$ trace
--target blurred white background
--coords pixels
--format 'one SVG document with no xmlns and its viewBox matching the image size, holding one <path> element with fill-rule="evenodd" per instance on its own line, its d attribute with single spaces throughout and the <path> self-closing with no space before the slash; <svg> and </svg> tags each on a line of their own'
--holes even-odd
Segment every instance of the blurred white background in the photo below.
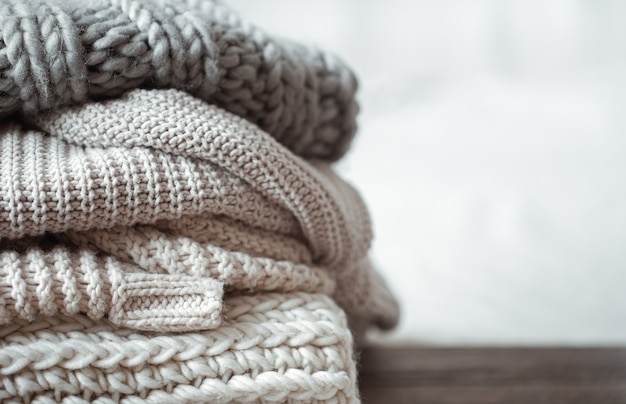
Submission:
<svg viewBox="0 0 626 404">
<path fill-rule="evenodd" d="M 265 31 L 315 45 L 340 55 L 355 71 L 360 81 L 360 106 L 359 131 L 351 152 L 337 168 L 361 191 L 370 208 L 375 226 L 374 258 L 402 303 L 403 315 L 399 328 L 385 339 L 436 344 L 609 345 L 626 343 L 626 72 L 626 2 L 619 0 L 326 0 L 313 2 L 301 0 L 230 0 L 231 5 Z"/>
</svg>

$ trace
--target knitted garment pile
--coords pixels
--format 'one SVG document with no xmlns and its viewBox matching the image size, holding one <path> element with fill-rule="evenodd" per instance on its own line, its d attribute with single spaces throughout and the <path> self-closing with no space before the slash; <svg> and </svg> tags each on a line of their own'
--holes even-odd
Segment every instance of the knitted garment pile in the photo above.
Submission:
<svg viewBox="0 0 626 404">
<path fill-rule="evenodd" d="M 58 7 L 49 4 L 1 1 L 5 49 L 0 50 L 2 110 L 6 115 L 0 126 L 0 402 L 358 402 L 353 335 L 359 339 L 370 325 L 388 329 L 397 323 L 398 306 L 367 257 L 372 235 L 368 213 L 356 190 L 335 175 L 329 162 L 344 152 L 354 124 L 354 78 L 344 65 L 319 65 L 312 51 L 265 37 L 219 4 L 190 2 L 186 11 L 163 2 L 98 2 L 87 10 L 69 1 Z M 204 69 L 196 81 L 161 77 L 158 51 L 174 58 L 200 57 Z M 126 52 L 135 46 L 143 51 L 146 75 L 130 81 L 138 62 L 120 62 L 111 50 Z M 269 75 L 252 98 L 238 98 L 226 90 L 238 74 L 245 76 L 239 88 L 252 92 L 249 79 Z M 120 74 L 99 75 L 108 61 L 91 64 L 98 40 L 91 28 L 110 46 L 106 54 Z M 327 91 L 332 86 L 311 82 L 311 72 L 349 90 L 343 110 Z M 237 73 L 228 55 L 256 63 L 256 72 Z M 167 19 L 189 39 L 206 25 L 201 41 L 177 42 Z M 33 35 L 64 42 L 39 51 L 31 46 Z M 278 107 L 272 102 L 271 74 L 276 74 L 283 88 Z M 166 32 L 170 48 L 165 52 L 154 38 Z M 175 87 L 171 89 L 128 88 L 145 84 L 146 76 L 155 87 Z M 268 101 L 259 111 L 249 107 L 258 99 Z M 60 79 L 51 77 L 59 63 L 65 69 Z M 44 61 L 50 75 L 38 84 Z M 67 55 L 78 51 L 84 67 Z M 189 73 L 191 64 L 171 63 Z M 89 101 L 90 94 L 115 97 Z M 289 68 L 306 78 L 303 84 Z M 272 119 L 260 116 L 278 111 Z M 90 73 L 72 75 L 83 68 Z"/>
</svg>

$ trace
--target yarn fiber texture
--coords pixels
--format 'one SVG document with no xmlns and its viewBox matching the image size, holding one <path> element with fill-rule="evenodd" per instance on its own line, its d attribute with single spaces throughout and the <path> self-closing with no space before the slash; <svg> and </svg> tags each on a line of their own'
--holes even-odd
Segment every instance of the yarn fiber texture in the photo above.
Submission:
<svg viewBox="0 0 626 404">
<path fill-rule="evenodd" d="M 117 96 L 129 89 L 143 87 L 180 89 L 238 115 L 256 124 L 294 152 L 307 158 L 336 160 L 346 152 L 356 130 L 355 118 L 358 109 L 355 99 L 357 84 L 353 73 L 335 56 L 282 39 L 273 38 L 242 19 L 228 7 L 218 2 L 206 0 L 0 0 L 0 118 L 18 112 L 32 115 L 64 105 L 85 103 L 89 100 Z"/>
<path fill-rule="evenodd" d="M 104 320 L 92 320 L 84 316 L 41 318 L 31 323 L 21 320 L 0 331 L 0 362 L 2 369 L 0 380 L 0 399 L 4 403 L 36 402 L 41 403 L 216 403 L 246 402 L 283 403 L 348 403 L 358 401 L 355 391 L 356 371 L 352 355 L 351 337 L 343 312 L 325 295 L 301 293 L 270 293 L 253 296 L 233 296 L 226 300 L 226 319 L 220 328 L 196 333 L 150 335 L 119 328 Z"/>
<path fill-rule="evenodd" d="M 253 123 L 180 90 L 136 89 L 110 100 L 57 109 L 0 124 L 0 324 L 0 397 L 2 401 L 51 402 L 244 402 L 358 402 L 352 335 L 359 341 L 368 327 L 392 328 L 398 320 L 398 305 L 367 257 L 372 235 L 369 214 L 356 190 L 338 177 L 326 160 L 303 160 Z"/>
</svg>

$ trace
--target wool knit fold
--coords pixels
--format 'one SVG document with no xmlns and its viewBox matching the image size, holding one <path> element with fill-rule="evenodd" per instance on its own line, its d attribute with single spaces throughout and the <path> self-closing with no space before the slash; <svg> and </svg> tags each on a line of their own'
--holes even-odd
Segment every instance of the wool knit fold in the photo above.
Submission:
<svg viewBox="0 0 626 404">
<path fill-rule="evenodd" d="M 357 402 L 358 397 L 352 352 L 354 335 L 358 342 L 369 327 L 392 328 L 398 320 L 398 305 L 367 257 L 372 235 L 368 211 L 356 190 L 336 175 L 328 162 L 301 159 L 253 123 L 182 91 L 136 89 L 110 100 L 57 109 L 0 124 L 0 322 L 6 330 L 0 344 L 0 400 L 19 395 L 35 402 L 78 401 L 99 398 L 105 402 L 229 402 L 233 401 L 296 402 Z"/>
<path fill-rule="evenodd" d="M 260 294 L 252 296 L 231 296 L 225 300 L 225 320 L 220 328 L 201 332 L 151 335 L 117 327 L 105 320 L 93 320 L 80 315 L 51 317 L 42 317 L 32 323 L 20 320 L 0 329 L 0 400 L 4 403 L 130 403 L 354 403 L 359 401 L 356 387 L 356 367 L 352 357 L 352 339 L 344 314 L 327 295 L 293 292 Z"/>
<path fill-rule="evenodd" d="M 272 37 L 242 19 L 225 5 L 210 0 L 24 0 L 0 0 L 0 117 L 19 112 L 31 115 L 64 105 L 85 103 L 90 99 L 118 96 L 129 89 L 143 87 L 180 89 L 238 115 L 256 124 L 297 154 L 310 158 L 336 160 L 346 152 L 356 130 L 357 105 L 355 99 L 357 83 L 353 74 L 338 58 L 315 49 Z"/>
</svg>

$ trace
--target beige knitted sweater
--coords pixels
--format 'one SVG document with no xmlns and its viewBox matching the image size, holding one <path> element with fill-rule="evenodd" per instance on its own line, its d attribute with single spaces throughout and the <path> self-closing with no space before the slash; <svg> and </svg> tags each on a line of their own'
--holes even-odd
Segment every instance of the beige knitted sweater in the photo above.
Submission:
<svg viewBox="0 0 626 404">
<path fill-rule="evenodd" d="M 371 324 L 387 329 L 397 322 L 398 306 L 366 257 L 372 237 L 369 216 L 357 191 L 336 176 L 328 163 L 302 160 L 252 123 L 177 90 L 133 90 L 120 98 L 42 114 L 22 122 L 4 122 L 0 128 L 0 322 L 6 326 L 0 346 L 0 399 L 22 396 L 30 400 L 92 399 L 161 402 L 300 401 L 356 402 L 352 338 L 337 303 L 347 315 L 350 329 L 359 337 Z M 145 352 L 135 348 L 144 343 Z"/>
</svg>

